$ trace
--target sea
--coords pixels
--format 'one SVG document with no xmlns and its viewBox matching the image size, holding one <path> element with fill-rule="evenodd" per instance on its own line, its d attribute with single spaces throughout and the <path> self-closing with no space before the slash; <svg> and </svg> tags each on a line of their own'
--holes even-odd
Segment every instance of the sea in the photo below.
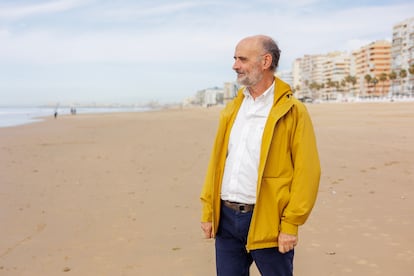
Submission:
<svg viewBox="0 0 414 276">
<path fill-rule="evenodd" d="M 71 108 L 69 107 L 53 108 L 55 107 L 0 107 L 0 128 L 22 125 L 40 121 L 47 117 L 53 117 L 55 112 L 57 112 L 58 116 L 71 114 Z M 153 110 L 153 108 L 147 107 L 76 107 L 76 114 L 106 113 L 129 112 L 140 112 Z"/>
</svg>

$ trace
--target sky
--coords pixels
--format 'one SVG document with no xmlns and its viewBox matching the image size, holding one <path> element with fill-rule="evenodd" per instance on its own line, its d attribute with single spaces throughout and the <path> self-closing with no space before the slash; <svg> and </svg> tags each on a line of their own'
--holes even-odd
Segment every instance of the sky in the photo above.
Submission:
<svg viewBox="0 0 414 276">
<path fill-rule="evenodd" d="M 232 68 L 235 45 L 244 37 L 259 34 L 269 35 L 277 42 L 282 52 L 278 70 L 291 70 L 293 60 L 307 54 L 323 54 L 335 51 L 352 51 L 377 40 L 392 40 L 392 29 L 395 24 L 414 16 L 414 0 L 379 0 L 373 1 L 333 0 L 190 0 L 120 0 L 116 1 L 102 0 L 0 0 L 0 106 L 13 105 L 22 105 L 94 103 L 143 103 L 151 101 L 162 103 L 176 103 L 196 94 L 200 90 L 212 87 L 222 87 L 224 82 L 235 81 L 235 74 Z"/>
</svg>

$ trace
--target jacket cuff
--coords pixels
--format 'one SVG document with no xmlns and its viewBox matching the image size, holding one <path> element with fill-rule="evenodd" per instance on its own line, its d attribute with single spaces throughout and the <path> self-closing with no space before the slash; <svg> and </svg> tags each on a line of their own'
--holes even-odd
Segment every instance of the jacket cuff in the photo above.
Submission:
<svg viewBox="0 0 414 276">
<path fill-rule="evenodd" d="M 201 217 L 201 222 L 212 222 L 211 216 L 207 214 L 203 213 Z"/>
<path fill-rule="evenodd" d="M 202 209 L 201 222 L 212 222 L 212 212 L 208 205 L 204 204 Z"/>
<path fill-rule="evenodd" d="M 298 226 L 284 221 L 281 221 L 280 230 L 280 232 L 282 232 L 286 234 L 295 235 L 299 234 L 298 233 Z"/>
</svg>

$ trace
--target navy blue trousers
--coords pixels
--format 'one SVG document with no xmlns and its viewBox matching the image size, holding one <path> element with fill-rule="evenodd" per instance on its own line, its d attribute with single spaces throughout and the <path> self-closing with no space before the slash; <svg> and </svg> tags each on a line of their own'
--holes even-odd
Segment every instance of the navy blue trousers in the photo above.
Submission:
<svg viewBox="0 0 414 276">
<path fill-rule="evenodd" d="M 227 207 L 222 204 L 221 211 L 221 216 L 218 230 L 215 241 L 216 253 L 216 267 L 218 276 L 248 276 L 251 265 L 254 261 L 261 275 L 266 276 L 289 276 L 293 275 L 293 264 L 294 250 L 284 254 L 280 253 L 276 247 L 272 248 L 258 249 L 247 252 L 246 245 L 248 232 L 252 215 L 252 212 L 244 213 L 239 212 Z"/>
</svg>

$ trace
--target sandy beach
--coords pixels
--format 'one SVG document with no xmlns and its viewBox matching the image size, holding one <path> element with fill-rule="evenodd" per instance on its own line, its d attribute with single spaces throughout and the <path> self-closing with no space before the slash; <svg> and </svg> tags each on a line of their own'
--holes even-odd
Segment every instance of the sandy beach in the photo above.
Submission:
<svg viewBox="0 0 414 276">
<path fill-rule="evenodd" d="M 215 275 L 214 241 L 203 239 L 199 223 L 201 205 L 199 195 L 218 121 L 219 108 L 202 108 L 136 113 L 125 113 L 66 116 L 18 127 L 0 128 L 0 275 L 174 275 Z M 322 174 L 319 195 L 314 211 L 306 224 L 301 227 L 295 261 L 295 275 L 315 276 L 342 275 L 412 275 L 414 266 L 414 102 L 401 103 L 312 104 L 308 105 L 315 127 L 322 166 Z M 251 275 L 260 275 L 253 266 Z"/>
</svg>

